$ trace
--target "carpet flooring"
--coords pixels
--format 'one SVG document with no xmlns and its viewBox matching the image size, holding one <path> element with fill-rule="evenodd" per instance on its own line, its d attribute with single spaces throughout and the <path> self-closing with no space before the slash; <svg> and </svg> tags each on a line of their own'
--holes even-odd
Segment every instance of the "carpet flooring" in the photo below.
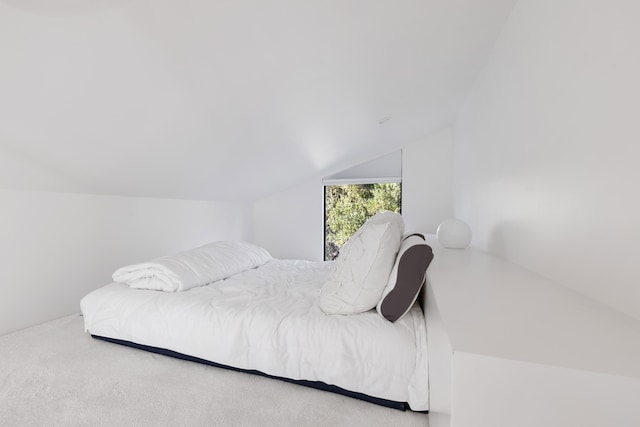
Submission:
<svg viewBox="0 0 640 427">
<path fill-rule="evenodd" d="M 420 413 L 398 411 L 347 397 L 263 377 L 202 365 L 96 340 L 83 332 L 82 317 L 74 315 L 0 337 L 0 427 L 59 426 L 352 426 L 428 426 L 428 416 Z"/>
</svg>

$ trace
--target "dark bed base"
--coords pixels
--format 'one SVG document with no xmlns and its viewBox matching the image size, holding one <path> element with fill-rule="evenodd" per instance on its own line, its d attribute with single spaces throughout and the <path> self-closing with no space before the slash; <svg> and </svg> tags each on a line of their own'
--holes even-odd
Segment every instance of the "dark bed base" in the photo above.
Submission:
<svg viewBox="0 0 640 427">
<path fill-rule="evenodd" d="M 374 397 L 340 388 L 336 386 L 327 384 L 322 382 L 301 380 L 294 380 L 286 378 L 269 375 L 256 370 L 246 370 L 225 365 L 161 348 L 149 346 L 127 341 L 94 335 L 90 335 L 94 338 L 108 342 L 127 346 L 167 356 L 208 365 L 240 372 L 258 375 L 265 377 L 279 380 L 335 393 L 362 400 L 382 406 L 404 411 L 410 409 L 407 403 L 388 400 Z M 428 414 L 428 411 L 423 412 Z"/>
</svg>

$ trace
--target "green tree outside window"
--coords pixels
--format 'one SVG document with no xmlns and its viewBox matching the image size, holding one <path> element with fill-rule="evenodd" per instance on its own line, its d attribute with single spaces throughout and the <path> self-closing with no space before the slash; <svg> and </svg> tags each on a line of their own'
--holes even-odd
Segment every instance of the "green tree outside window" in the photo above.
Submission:
<svg viewBox="0 0 640 427">
<path fill-rule="evenodd" d="M 401 212 L 401 183 L 378 183 L 376 184 L 334 185 L 325 187 L 325 260 L 334 260 L 339 254 L 339 250 L 346 242 L 367 220 L 378 212 L 385 211 Z"/>
</svg>

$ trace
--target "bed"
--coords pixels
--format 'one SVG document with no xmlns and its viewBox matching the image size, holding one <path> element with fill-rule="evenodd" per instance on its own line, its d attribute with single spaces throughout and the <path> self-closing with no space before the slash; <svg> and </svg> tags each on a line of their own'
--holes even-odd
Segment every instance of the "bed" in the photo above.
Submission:
<svg viewBox="0 0 640 427">
<path fill-rule="evenodd" d="M 428 379 L 425 318 L 420 307 L 414 303 L 401 318 L 391 323 L 374 308 L 354 315 L 328 314 L 321 306 L 321 295 L 336 266 L 331 262 L 270 259 L 257 267 L 245 269 L 204 285 L 172 292 L 136 288 L 124 283 L 113 283 L 93 291 L 81 300 L 81 305 L 86 331 L 96 338 L 223 367 L 263 374 L 341 393 L 399 409 L 409 408 L 415 411 L 428 411 Z"/>
</svg>

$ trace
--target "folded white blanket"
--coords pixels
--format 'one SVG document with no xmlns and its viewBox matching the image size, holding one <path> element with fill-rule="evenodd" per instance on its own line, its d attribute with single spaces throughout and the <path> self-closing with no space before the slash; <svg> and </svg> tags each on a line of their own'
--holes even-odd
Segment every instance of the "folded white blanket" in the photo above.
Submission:
<svg viewBox="0 0 640 427">
<path fill-rule="evenodd" d="M 169 292 L 183 291 L 197 286 L 201 286 L 265 264 L 271 259 L 271 255 L 264 249 L 258 246 L 244 242 L 219 241 L 170 256 L 161 257 L 151 261 L 122 267 L 114 272 L 112 277 L 115 282 L 128 284 L 132 288 L 148 289 Z"/>
</svg>

